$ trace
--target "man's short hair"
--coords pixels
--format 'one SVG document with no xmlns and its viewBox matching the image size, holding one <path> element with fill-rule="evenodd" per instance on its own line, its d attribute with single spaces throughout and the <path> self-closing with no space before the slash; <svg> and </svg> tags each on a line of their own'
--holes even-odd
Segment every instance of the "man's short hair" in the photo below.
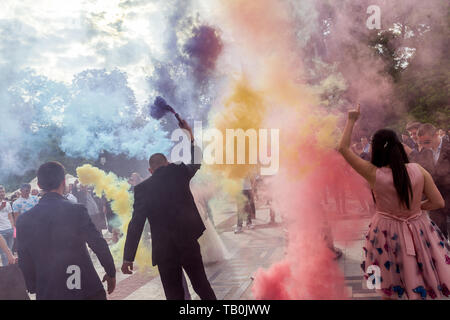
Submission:
<svg viewBox="0 0 450 320">
<path fill-rule="evenodd" d="M 21 185 L 20 190 L 30 189 L 31 191 L 31 185 L 29 183 L 25 183 Z"/>
<path fill-rule="evenodd" d="M 5 190 L 5 187 L 2 185 L 0 185 L 0 190 Z"/>
<path fill-rule="evenodd" d="M 406 126 L 406 130 L 409 131 L 413 130 L 414 129 L 418 129 L 422 124 L 419 122 L 409 122 Z"/>
<path fill-rule="evenodd" d="M 38 183 L 41 189 L 48 192 L 48 191 L 56 189 L 59 187 L 65 178 L 65 171 L 64 167 L 61 163 L 54 161 L 42 164 L 39 168 L 37 173 Z"/>
<path fill-rule="evenodd" d="M 167 163 L 167 158 L 161 153 L 154 153 L 149 159 L 149 165 L 151 169 L 155 169 Z"/>
<path fill-rule="evenodd" d="M 428 135 L 433 136 L 435 135 L 437 131 L 436 127 L 429 123 L 426 123 L 422 125 L 418 128 L 417 135 L 420 137 L 425 135 L 426 134 L 430 134 Z"/>
</svg>

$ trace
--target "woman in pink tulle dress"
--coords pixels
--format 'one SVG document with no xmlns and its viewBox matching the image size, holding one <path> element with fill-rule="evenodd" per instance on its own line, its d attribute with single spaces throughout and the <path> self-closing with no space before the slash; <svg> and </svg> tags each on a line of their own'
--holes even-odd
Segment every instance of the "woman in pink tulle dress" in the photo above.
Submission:
<svg viewBox="0 0 450 320">
<path fill-rule="evenodd" d="M 394 131 L 385 129 L 377 131 L 372 138 L 372 158 L 370 162 L 360 158 L 350 150 L 350 143 L 353 126 L 360 114 L 359 104 L 357 110 L 349 111 L 348 120 L 341 141 L 339 150 L 349 164 L 363 177 L 369 182 L 376 200 L 376 212 L 371 221 L 364 248 L 365 261 L 361 264 L 367 280 L 371 268 L 379 268 L 380 277 L 370 277 L 374 284 L 378 284 L 379 291 L 384 299 L 441 299 L 450 296 L 450 244 L 439 229 L 429 218 L 425 210 L 432 210 L 444 207 L 445 203 L 429 173 L 418 164 L 409 162 L 402 145 Z M 423 194 L 427 200 L 421 201 Z"/>
</svg>

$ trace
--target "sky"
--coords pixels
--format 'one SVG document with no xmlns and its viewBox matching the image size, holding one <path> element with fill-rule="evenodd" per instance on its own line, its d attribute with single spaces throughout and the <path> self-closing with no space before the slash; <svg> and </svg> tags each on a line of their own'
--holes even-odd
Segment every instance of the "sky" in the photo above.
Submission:
<svg viewBox="0 0 450 320">
<path fill-rule="evenodd" d="M 164 59 L 167 29 L 171 27 L 169 19 L 174 1 L 140 1 L 106 0 L 91 1 L 27 0 L 21 1 L 5 0 L 0 3 L 0 32 L 3 40 L 0 44 L 0 63 L 15 68 L 29 67 L 52 80 L 61 81 L 68 83 L 72 81 L 73 75 L 89 68 L 105 68 L 109 70 L 116 68 L 125 71 L 139 101 L 144 101 L 147 97 L 149 89 L 145 79 L 153 70 L 152 59 Z"/>
</svg>

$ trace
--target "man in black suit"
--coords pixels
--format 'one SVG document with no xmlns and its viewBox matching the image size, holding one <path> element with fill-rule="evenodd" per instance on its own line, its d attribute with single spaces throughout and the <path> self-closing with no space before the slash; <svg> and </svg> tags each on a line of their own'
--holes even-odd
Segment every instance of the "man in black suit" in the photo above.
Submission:
<svg viewBox="0 0 450 320">
<path fill-rule="evenodd" d="M 115 265 L 107 244 L 90 219 L 85 206 L 71 203 L 63 197 L 65 186 L 65 169 L 59 162 L 49 162 L 40 166 L 37 173 L 38 185 L 45 193 L 37 205 L 26 213 L 20 216 L 17 221 L 17 231 L 19 266 L 23 273 L 28 291 L 36 294 L 36 299 L 83 299 L 87 300 L 96 299 L 106 300 L 106 293 L 89 255 L 86 244 L 90 247 L 97 256 L 106 273 L 102 281 L 107 281 L 109 295 L 113 292 L 115 285 Z"/>
<path fill-rule="evenodd" d="M 448 231 L 447 218 L 450 214 L 450 143 L 446 140 L 439 137 L 437 128 L 428 123 L 420 126 L 417 132 L 417 135 L 421 145 L 432 154 L 433 168 L 429 170 L 437 186 L 445 201 L 445 207 L 442 209 L 430 211 L 430 217 L 438 226 L 444 235 L 448 238 Z"/>
<path fill-rule="evenodd" d="M 132 218 L 129 224 L 124 251 L 124 260 L 121 271 L 126 274 L 132 274 L 133 263 L 146 219 L 149 221 L 152 241 L 152 264 L 158 266 L 158 268 L 167 300 L 184 300 L 184 291 L 182 283 L 182 269 L 184 269 L 189 277 L 195 291 L 201 299 L 215 301 L 216 297 L 207 278 L 204 268 L 199 244 L 197 240 L 202 234 L 205 228 L 196 206 L 189 186 L 189 182 L 199 168 L 201 164 L 194 164 L 194 141 L 192 131 L 184 120 L 180 124 L 181 128 L 188 131 L 191 139 L 191 165 L 169 163 L 164 155 L 159 153 L 153 154 L 149 160 L 151 177 L 134 187 L 134 209 Z"/>
</svg>

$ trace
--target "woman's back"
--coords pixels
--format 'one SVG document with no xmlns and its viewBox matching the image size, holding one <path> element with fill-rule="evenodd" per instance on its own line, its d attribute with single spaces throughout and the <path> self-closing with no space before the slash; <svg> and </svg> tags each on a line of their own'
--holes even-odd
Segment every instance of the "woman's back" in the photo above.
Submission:
<svg viewBox="0 0 450 320">
<path fill-rule="evenodd" d="M 408 163 L 405 164 L 411 183 L 413 194 L 412 202 L 410 200 L 410 209 L 408 210 L 406 206 L 400 202 L 400 199 L 394 185 L 393 180 L 392 170 L 386 167 L 378 168 L 376 171 L 376 179 L 373 191 L 376 201 L 376 205 L 377 211 L 383 212 L 397 216 L 403 217 L 407 217 L 416 213 L 420 212 L 420 208 L 424 185 L 424 177 L 417 163 Z"/>
</svg>

